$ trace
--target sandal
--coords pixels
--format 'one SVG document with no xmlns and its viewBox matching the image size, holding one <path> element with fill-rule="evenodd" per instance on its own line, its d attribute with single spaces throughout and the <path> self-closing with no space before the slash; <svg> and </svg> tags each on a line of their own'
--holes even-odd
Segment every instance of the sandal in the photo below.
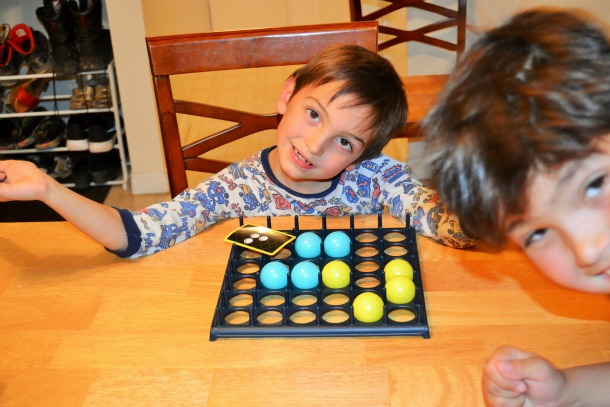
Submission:
<svg viewBox="0 0 610 407">
<path fill-rule="evenodd" d="M 24 113 L 29 111 L 39 104 L 40 100 L 39 96 L 47 87 L 51 79 L 49 78 L 37 78 L 24 81 L 13 89 L 10 94 L 10 100 L 13 110 L 18 113 Z"/>
</svg>

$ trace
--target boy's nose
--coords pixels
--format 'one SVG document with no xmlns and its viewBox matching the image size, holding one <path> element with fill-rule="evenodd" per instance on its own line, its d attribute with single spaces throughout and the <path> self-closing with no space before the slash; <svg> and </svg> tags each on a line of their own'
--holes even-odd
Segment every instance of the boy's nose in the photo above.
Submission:
<svg viewBox="0 0 610 407">
<path fill-rule="evenodd" d="M 599 230 L 593 231 L 594 228 L 589 228 L 588 232 L 583 230 L 584 233 L 572 233 L 571 240 L 572 251 L 574 255 L 577 266 L 584 267 L 593 266 L 607 255 L 610 249 L 610 233 Z"/>
<path fill-rule="evenodd" d="M 322 129 L 318 129 L 318 130 L 310 132 L 305 139 L 305 143 L 308 149 L 311 154 L 316 156 L 320 156 L 324 151 L 326 136 Z"/>
</svg>

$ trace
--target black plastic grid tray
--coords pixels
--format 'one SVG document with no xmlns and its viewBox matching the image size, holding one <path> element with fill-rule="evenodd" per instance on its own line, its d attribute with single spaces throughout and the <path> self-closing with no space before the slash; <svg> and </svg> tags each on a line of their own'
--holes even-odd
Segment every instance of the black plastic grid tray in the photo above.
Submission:
<svg viewBox="0 0 610 407">
<path fill-rule="evenodd" d="M 349 255 L 340 259 L 350 266 L 351 273 L 349 286 L 343 289 L 329 289 L 322 284 L 320 272 L 318 287 L 310 290 L 298 289 L 292 286 L 289 275 L 287 288 L 279 290 L 266 289 L 260 282 L 260 271 L 267 262 L 278 260 L 284 262 L 291 270 L 294 265 L 304 260 L 312 260 L 322 269 L 327 262 L 337 259 L 326 256 L 324 250 L 318 259 L 301 259 L 294 249 L 295 240 L 273 257 L 250 250 L 233 244 L 229 258 L 210 331 L 210 341 L 222 338 L 285 337 L 403 336 L 421 336 L 426 339 L 430 338 L 415 231 L 412 226 L 383 228 L 381 215 L 378 216 L 377 228 L 354 228 L 354 218 L 352 214 L 349 229 L 326 229 L 326 218 L 322 216 L 322 226 L 321 230 L 299 229 L 299 216 L 294 216 L 294 229 L 281 231 L 297 236 L 308 231 L 317 233 L 323 241 L 326 235 L 336 230 L 344 231 L 351 238 L 352 248 Z M 416 289 L 415 298 L 409 303 L 401 305 L 393 304 L 386 300 L 383 268 L 388 261 L 398 258 L 407 260 L 414 269 L 413 278 Z M 382 320 L 372 323 L 363 323 L 354 318 L 352 302 L 356 296 L 365 291 L 376 292 L 384 301 L 384 311 Z M 270 216 L 266 226 L 272 228 Z M 405 225 L 411 225 L 407 217 Z"/>
</svg>

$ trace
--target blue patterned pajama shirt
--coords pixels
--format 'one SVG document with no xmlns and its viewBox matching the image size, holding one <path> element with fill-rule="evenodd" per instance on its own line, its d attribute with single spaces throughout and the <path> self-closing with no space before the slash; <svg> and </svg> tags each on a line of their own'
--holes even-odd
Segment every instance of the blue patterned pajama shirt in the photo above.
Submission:
<svg viewBox="0 0 610 407">
<path fill-rule="evenodd" d="M 386 209 L 391 215 L 404 220 L 407 212 L 416 231 L 441 243 L 458 248 L 464 248 L 472 245 L 473 241 L 462 232 L 457 218 L 445 208 L 435 192 L 413 178 L 412 170 L 408 165 L 384 155 L 361 163 L 351 171 L 345 171 L 338 175 L 326 191 L 315 194 L 302 194 L 285 187 L 274 176 L 267 158 L 273 147 L 261 151 L 241 162 L 232 164 L 195 187 L 187 189 L 170 201 L 156 204 L 134 212 L 122 209 L 120 212 L 130 244 L 126 250 L 114 253 L 122 257 L 134 258 L 164 250 L 191 237 L 215 223 L 228 218 L 265 216 L 312 215 L 342 216 L 352 214 L 379 214 Z"/>
</svg>

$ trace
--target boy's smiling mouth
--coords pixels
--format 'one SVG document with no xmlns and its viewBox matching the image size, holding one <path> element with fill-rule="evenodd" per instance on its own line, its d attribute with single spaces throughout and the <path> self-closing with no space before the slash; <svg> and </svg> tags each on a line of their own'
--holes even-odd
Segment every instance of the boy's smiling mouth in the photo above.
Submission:
<svg viewBox="0 0 610 407">
<path fill-rule="evenodd" d="M 296 148 L 297 147 L 292 146 L 293 151 L 295 156 L 302 162 L 304 163 L 309 167 L 313 167 L 313 163 L 312 163 L 303 156 Z"/>
</svg>

